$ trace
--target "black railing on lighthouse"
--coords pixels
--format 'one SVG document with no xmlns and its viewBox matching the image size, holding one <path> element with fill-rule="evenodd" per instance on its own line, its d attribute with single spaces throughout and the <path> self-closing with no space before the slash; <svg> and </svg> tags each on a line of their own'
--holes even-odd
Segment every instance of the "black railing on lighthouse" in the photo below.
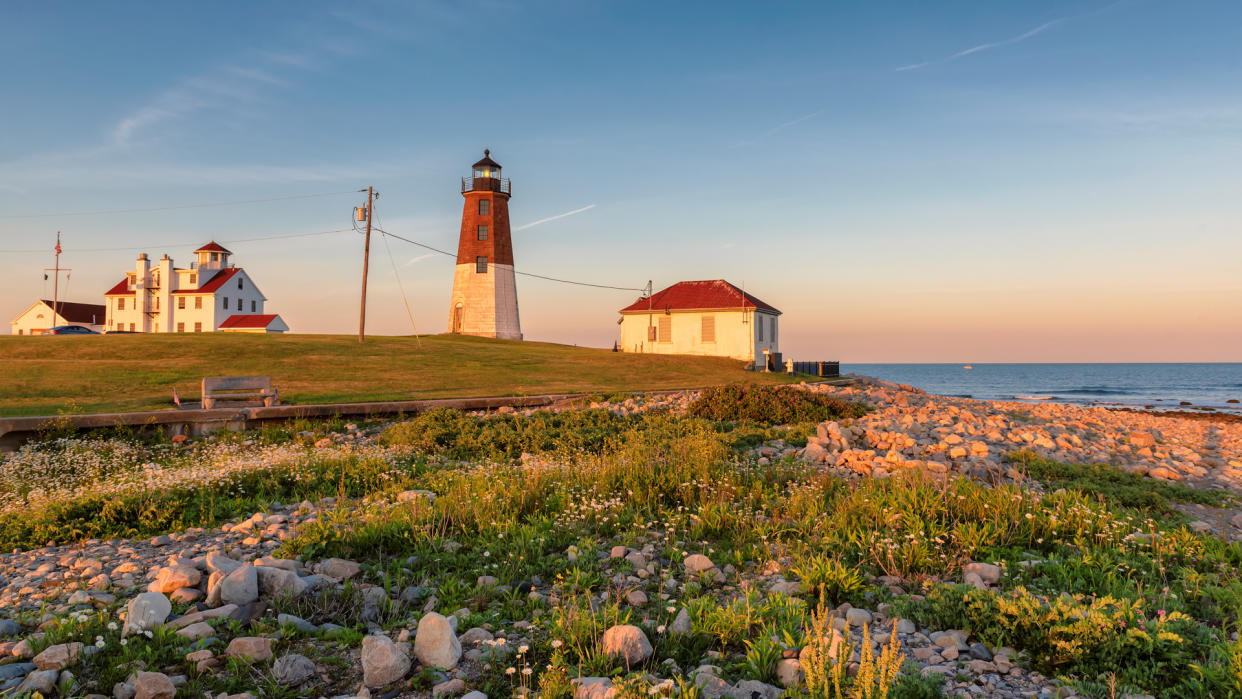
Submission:
<svg viewBox="0 0 1242 699">
<path fill-rule="evenodd" d="M 474 191 L 489 191 L 503 193 L 511 196 L 511 184 L 508 178 L 484 178 L 462 177 L 462 193 Z"/>
</svg>

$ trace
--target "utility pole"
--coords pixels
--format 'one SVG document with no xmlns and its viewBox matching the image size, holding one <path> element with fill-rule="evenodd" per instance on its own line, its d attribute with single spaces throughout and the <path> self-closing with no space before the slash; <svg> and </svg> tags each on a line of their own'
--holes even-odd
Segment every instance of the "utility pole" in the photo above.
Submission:
<svg viewBox="0 0 1242 699">
<path fill-rule="evenodd" d="M 363 342 L 365 334 L 366 302 L 367 294 L 367 281 L 369 266 L 369 251 L 373 213 L 373 202 L 374 196 L 373 187 L 368 186 L 367 190 L 368 198 L 364 213 L 366 225 L 365 232 L 364 259 L 362 277 L 361 304 L 359 330 L 359 343 Z M 359 215 L 356 208 L 355 221 Z"/>
</svg>

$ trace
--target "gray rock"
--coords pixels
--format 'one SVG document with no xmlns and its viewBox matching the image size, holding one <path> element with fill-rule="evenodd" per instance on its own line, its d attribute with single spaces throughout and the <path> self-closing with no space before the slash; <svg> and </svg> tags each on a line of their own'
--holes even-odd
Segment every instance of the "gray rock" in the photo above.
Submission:
<svg viewBox="0 0 1242 699">
<path fill-rule="evenodd" d="M 306 593 L 310 586 L 295 573 L 278 567 L 265 565 L 253 567 L 258 576 L 260 594 L 266 597 L 277 597 L 286 596 L 297 597 Z"/>
<path fill-rule="evenodd" d="M 133 699 L 137 691 L 131 683 L 121 682 L 114 684 L 112 695 L 114 699 Z"/>
<path fill-rule="evenodd" d="M 166 596 L 157 592 L 146 592 L 138 595 L 128 603 L 126 621 L 121 634 L 125 636 L 151 629 L 163 624 L 171 612 L 171 604 Z"/>
<path fill-rule="evenodd" d="M 731 689 L 726 691 L 726 695 L 735 699 L 777 699 L 782 694 L 782 690 L 774 686 L 762 682 L 751 680 L 744 680 L 739 682 Z"/>
<path fill-rule="evenodd" d="M 848 624 L 853 628 L 860 629 L 865 624 L 870 624 L 872 620 L 872 615 L 868 610 L 859 608 L 851 608 L 845 612 L 845 618 Z"/>
<path fill-rule="evenodd" d="M 300 685 L 315 676 L 315 665 L 311 660 L 299 654 L 289 654 L 277 659 L 273 666 L 272 672 L 276 680 L 282 684 L 292 687 Z"/>
<path fill-rule="evenodd" d="M 617 625 L 606 630 L 602 638 L 602 648 L 605 654 L 615 659 L 623 661 L 626 665 L 632 667 L 638 665 L 651 656 L 653 649 L 644 632 L 636 626 L 630 625 Z"/>
<path fill-rule="evenodd" d="M 670 627 L 671 634 L 680 635 L 684 635 L 690 633 L 692 629 L 692 621 L 686 609 L 680 608 Z"/>
<path fill-rule="evenodd" d="M 683 563 L 687 575 L 693 576 L 712 571 L 716 568 L 715 564 L 707 557 L 701 554 L 693 554 L 686 557 Z"/>
<path fill-rule="evenodd" d="M 25 662 L 15 663 L 0 666 L 0 680 L 9 680 L 15 678 L 23 677 L 37 669 L 33 663 Z"/>
<path fill-rule="evenodd" d="M 420 662 L 428 666 L 450 669 L 454 668 L 462 655 L 462 648 L 455 632 L 455 626 L 447 619 L 438 613 L 432 612 L 423 616 L 418 625 L 414 646 L 414 651 Z"/>
<path fill-rule="evenodd" d="M 381 635 L 365 636 L 362 642 L 361 655 L 364 677 L 364 685 L 368 687 L 382 687 L 399 681 L 405 677 L 411 667 L 411 660 L 391 639 Z"/>
<path fill-rule="evenodd" d="M 224 575 L 226 576 L 219 582 L 219 592 L 221 603 L 228 604 L 246 605 L 259 599 L 259 576 L 254 566 L 243 565 Z"/>
<path fill-rule="evenodd" d="M 300 631 L 308 633 L 312 633 L 320 629 L 315 625 L 303 619 L 289 614 L 282 613 L 277 616 L 278 625 L 283 626 L 292 626 Z"/>
<path fill-rule="evenodd" d="M 37 670 L 28 674 L 17 689 L 16 694 L 31 693 L 37 692 L 45 696 L 49 696 L 55 688 L 60 674 L 58 670 Z"/>
<path fill-rule="evenodd" d="M 14 621 L 7 619 L 0 619 L 0 638 L 7 637 L 13 637 L 21 634 L 22 628 L 20 624 Z"/>
<path fill-rule="evenodd" d="M 970 644 L 969 653 L 972 658 L 987 661 L 992 660 L 992 654 L 985 644 L 977 642 Z"/>
</svg>

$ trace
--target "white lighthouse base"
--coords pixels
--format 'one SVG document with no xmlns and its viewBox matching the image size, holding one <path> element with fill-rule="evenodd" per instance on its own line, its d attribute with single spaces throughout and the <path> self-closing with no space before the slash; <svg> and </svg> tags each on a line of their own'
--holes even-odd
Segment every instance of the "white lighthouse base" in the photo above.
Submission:
<svg viewBox="0 0 1242 699">
<path fill-rule="evenodd" d="M 487 274 L 477 273 L 475 264 L 457 264 L 455 271 L 448 326 L 449 333 L 455 333 L 515 340 L 522 340 L 517 301 L 515 275 L 512 265 L 489 264 Z"/>
</svg>

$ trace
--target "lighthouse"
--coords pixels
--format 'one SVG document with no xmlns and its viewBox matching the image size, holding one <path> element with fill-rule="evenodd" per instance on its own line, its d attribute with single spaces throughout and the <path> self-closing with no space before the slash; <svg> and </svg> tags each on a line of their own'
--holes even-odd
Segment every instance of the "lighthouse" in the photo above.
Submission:
<svg viewBox="0 0 1242 699">
<path fill-rule="evenodd" d="M 511 191 L 510 181 L 501 177 L 501 166 L 490 158 L 490 150 L 484 150 L 484 157 L 472 165 L 472 175 L 461 180 L 464 203 L 448 328 L 450 333 L 474 335 L 516 340 L 522 340 L 519 318 L 508 207 Z"/>
</svg>

